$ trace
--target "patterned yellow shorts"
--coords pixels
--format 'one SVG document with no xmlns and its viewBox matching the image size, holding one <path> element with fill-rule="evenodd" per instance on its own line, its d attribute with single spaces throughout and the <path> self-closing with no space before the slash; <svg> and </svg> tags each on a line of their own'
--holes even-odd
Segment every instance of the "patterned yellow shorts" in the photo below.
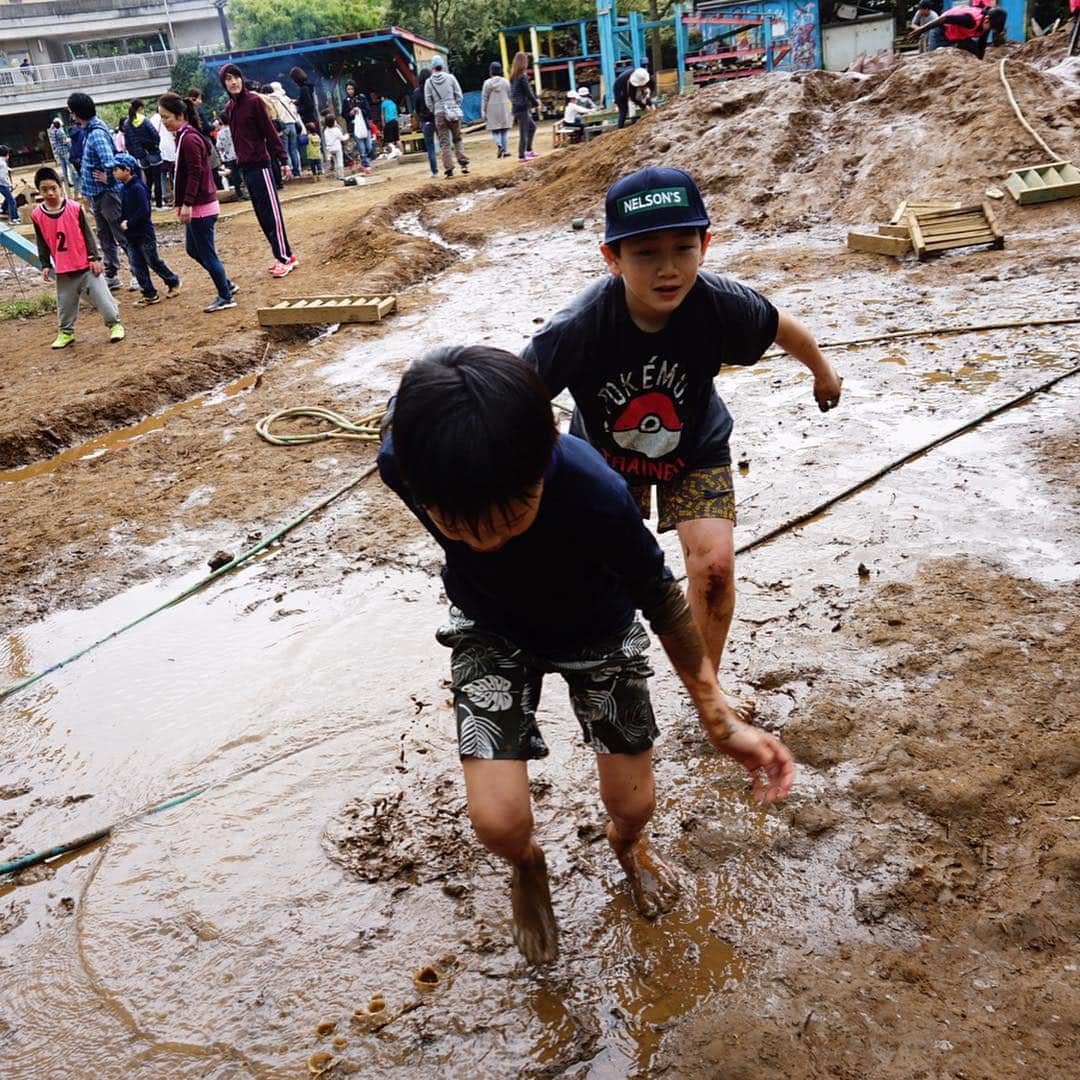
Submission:
<svg viewBox="0 0 1080 1080">
<path fill-rule="evenodd" d="M 703 519 L 726 519 L 736 523 L 736 513 L 731 466 L 718 466 L 690 471 L 673 481 L 656 485 L 658 513 L 658 532 L 671 531 L 680 522 Z M 630 489 L 644 518 L 648 519 L 651 513 L 651 486 L 639 486 L 631 485 Z"/>
</svg>

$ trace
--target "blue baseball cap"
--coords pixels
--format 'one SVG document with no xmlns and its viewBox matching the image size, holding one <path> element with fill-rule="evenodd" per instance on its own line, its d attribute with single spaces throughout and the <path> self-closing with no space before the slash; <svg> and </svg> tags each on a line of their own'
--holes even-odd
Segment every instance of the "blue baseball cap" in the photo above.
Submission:
<svg viewBox="0 0 1080 1080">
<path fill-rule="evenodd" d="M 693 179 L 683 170 L 666 167 L 647 167 L 619 179 L 608 190 L 605 202 L 605 242 L 610 243 L 646 233 L 672 228 L 709 227 L 710 223 L 701 195 Z"/>
<path fill-rule="evenodd" d="M 114 154 L 113 163 L 113 167 L 120 167 L 125 168 L 137 174 L 140 168 L 138 161 L 131 155 L 124 152 Z"/>
</svg>

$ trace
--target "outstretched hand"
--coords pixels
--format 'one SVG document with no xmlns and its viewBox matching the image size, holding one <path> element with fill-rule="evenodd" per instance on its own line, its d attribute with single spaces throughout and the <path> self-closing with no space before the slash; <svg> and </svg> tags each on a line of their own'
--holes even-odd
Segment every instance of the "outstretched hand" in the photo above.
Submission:
<svg viewBox="0 0 1080 1080">
<path fill-rule="evenodd" d="M 787 796 L 793 782 L 795 773 L 795 763 L 790 751 L 775 737 L 755 727 L 737 721 L 727 735 L 710 735 L 710 739 L 717 750 L 736 761 L 751 774 L 753 782 L 753 796 L 756 802 L 770 804 Z"/>
<path fill-rule="evenodd" d="M 843 380 L 830 365 L 828 370 L 817 375 L 814 380 L 813 391 L 815 399 L 821 411 L 825 413 L 839 404 Z"/>
</svg>

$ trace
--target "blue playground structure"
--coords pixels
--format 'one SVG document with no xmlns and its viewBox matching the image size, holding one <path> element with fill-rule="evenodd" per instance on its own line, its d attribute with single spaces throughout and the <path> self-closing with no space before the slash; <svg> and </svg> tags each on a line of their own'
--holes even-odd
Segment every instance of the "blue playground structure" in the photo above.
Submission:
<svg viewBox="0 0 1080 1080">
<path fill-rule="evenodd" d="M 8 256 L 14 255 L 37 269 L 41 269 L 41 264 L 38 254 L 36 245 L 26 239 L 13 228 L 6 224 L 0 224 L 0 245 Z"/>
<path fill-rule="evenodd" d="M 649 58 L 647 35 L 657 29 L 675 43 L 674 87 L 680 93 L 694 85 L 781 69 L 807 69 L 821 66 L 819 0 L 775 0 L 732 5 L 723 4 L 693 13 L 676 4 L 669 17 L 650 22 L 639 12 L 618 13 L 618 0 L 596 0 L 596 17 L 545 24 L 527 24 L 499 29 L 499 42 L 504 71 L 508 71 L 514 51 L 528 52 L 533 59 L 532 74 L 538 99 L 545 89 L 565 91 L 602 81 L 596 97 L 612 105 L 611 88 L 618 74 L 628 66 L 644 66 Z"/>
</svg>

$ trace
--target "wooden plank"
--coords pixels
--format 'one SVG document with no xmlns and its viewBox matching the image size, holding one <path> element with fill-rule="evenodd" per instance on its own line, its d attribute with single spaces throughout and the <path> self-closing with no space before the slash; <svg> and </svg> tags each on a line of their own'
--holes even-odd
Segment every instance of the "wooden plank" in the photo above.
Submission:
<svg viewBox="0 0 1080 1080">
<path fill-rule="evenodd" d="M 922 228 L 922 236 L 928 240 L 943 240 L 947 237 L 968 237 L 975 232 L 989 232 L 992 236 L 994 231 L 983 221 L 973 221 L 971 225 L 957 225 L 932 229 Z"/>
<path fill-rule="evenodd" d="M 378 305 L 378 315 L 380 319 L 384 316 L 394 311 L 396 307 L 396 297 L 390 296 L 379 300 Z"/>
<path fill-rule="evenodd" d="M 928 242 L 926 246 L 926 251 L 930 253 L 936 253 L 948 250 L 970 247 L 989 245 L 993 245 L 996 243 L 993 237 L 985 237 L 981 239 L 977 238 L 959 241 L 954 240 L 934 242 Z"/>
<path fill-rule="evenodd" d="M 878 234 L 855 231 L 849 231 L 847 237 L 847 245 L 850 250 L 855 251 L 897 256 L 904 254 L 911 249 L 910 240 L 898 237 L 886 236 Z"/>
<path fill-rule="evenodd" d="M 981 217 L 954 222 L 938 223 L 930 225 L 920 221 L 920 228 L 925 236 L 947 234 L 953 232 L 962 232 L 974 229 L 988 229 L 988 223 Z"/>
<path fill-rule="evenodd" d="M 883 236 L 894 237 L 910 240 L 910 230 L 907 225 L 899 224 L 878 225 L 878 233 Z"/>
<path fill-rule="evenodd" d="M 920 261 L 924 261 L 927 253 L 925 243 L 919 223 L 916 215 L 910 212 L 906 218 L 907 223 L 909 227 L 913 250 Z"/>
</svg>

